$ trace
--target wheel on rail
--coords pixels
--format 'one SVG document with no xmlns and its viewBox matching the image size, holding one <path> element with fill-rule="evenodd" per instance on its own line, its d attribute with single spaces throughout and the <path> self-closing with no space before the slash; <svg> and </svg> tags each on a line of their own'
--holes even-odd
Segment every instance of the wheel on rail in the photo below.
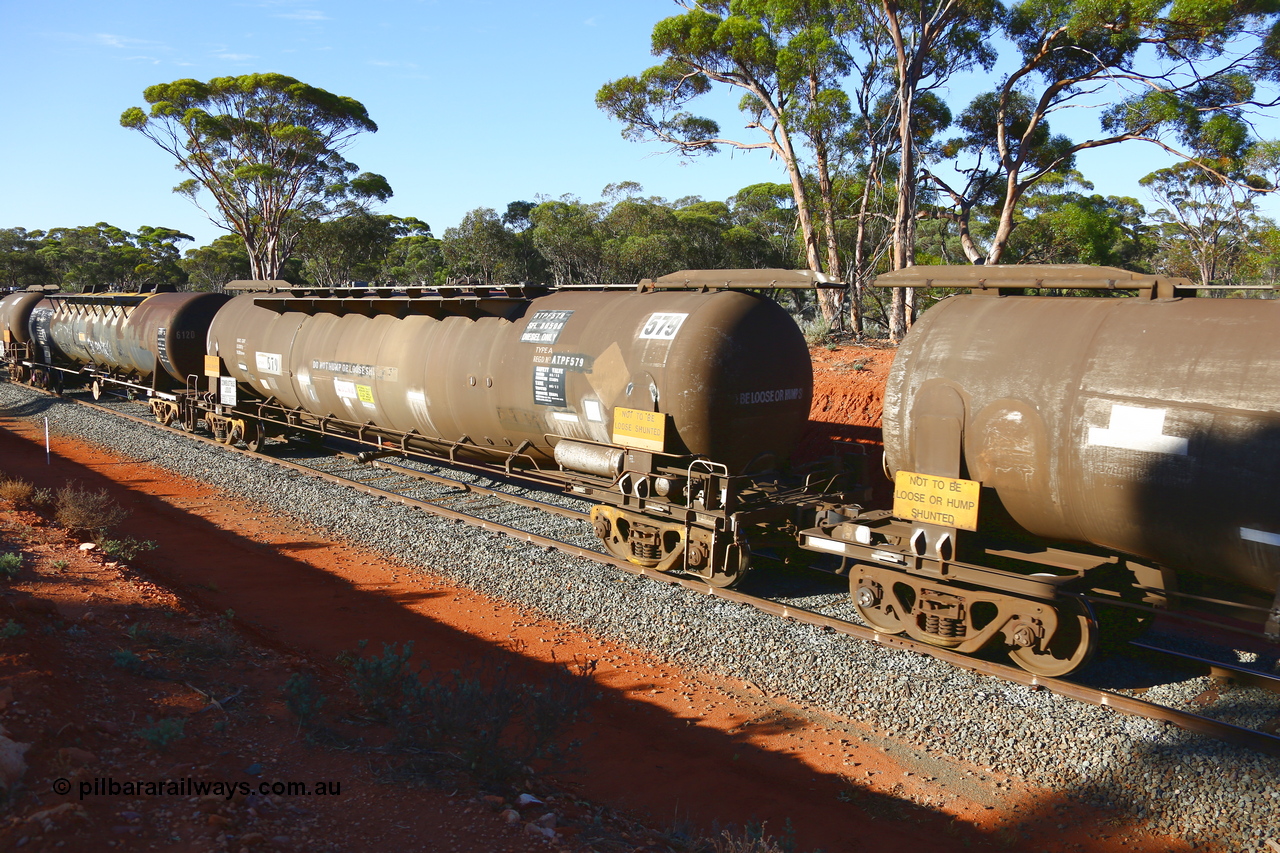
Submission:
<svg viewBox="0 0 1280 853">
<path fill-rule="evenodd" d="M 905 620 L 907 612 L 894 594 L 877 581 L 861 575 L 856 567 L 850 573 L 850 590 L 852 602 L 858 614 L 868 626 L 884 634 L 899 634 L 905 630 Z"/>
<path fill-rule="evenodd" d="M 1009 656 L 1016 665 L 1033 674 L 1048 677 L 1059 677 L 1074 671 L 1087 663 L 1094 653 L 1098 636 L 1098 623 L 1090 604 L 1077 599 L 1070 599 L 1055 606 L 1058 622 L 1057 628 L 1047 642 L 1038 640 L 1028 645 L 1012 647 L 1009 651 Z"/>
<path fill-rule="evenodd" d="M 751 555 L 748 547 L 734 544 L 727 547 L 723 559 L 719 565 L 715 566 L 710 575 L 699 575 L 707 584 L 715 588 L 733 588 L 742 582 L 751 566 Z"/>
<path fill-rule="evenodd" d="M 100 380 L 94 379 L 91 384 L 91 394 L 94 400 L 98 401 L 101 399 L 103 392 L 102 386 Z"/>
<path fill-rule="evenodd" d="M 265 432 L 260 423 L 256 420 L 247 418 L 244 422 L 245 425 L 242 440 L 247 450 L 251 452 L 259 452 L 262 448 L 265 442 Z"/>
</svg>

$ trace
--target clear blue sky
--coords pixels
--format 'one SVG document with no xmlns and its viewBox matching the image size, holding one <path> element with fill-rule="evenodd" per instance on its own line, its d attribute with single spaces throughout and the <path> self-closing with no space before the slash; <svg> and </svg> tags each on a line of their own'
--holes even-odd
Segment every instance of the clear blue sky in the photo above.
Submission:
<svg viewBox="0 0 1280 853">
<path fill-rule="evenodd" d="M 426 220 L 438 236 L 476 206 L 504 209 L 509 201 L 572 194 L 593 202 L 607 183 L 636 180 L 651 195 L 724 199 L 755 181 L 786 181 L 780 164 L 763 152 L 723 153 L 686 164 L 657 145 L 626 142 L 616 124 L 593 105 L 600 84 L 650 66 L 649 35 L 656 20 L 681 11 L 671 0 L 561 0 L 557 2 L 374 0 L 362 3 L 304 0 L 193 3 L 149 0 L 90 2 L 0 0 L 0 89 L 9 118 L 0 139 L 0 226 L 39 229 L 107 222 L 134 232 L 141 225 L 176 227 L 206 244 L 220 233 L 192 203 L 170 191 L 181 178 L 170 157 L 143 136 L 119 126 L 120 112 L 143 101 L 146 86 L 174 80 L 275 71 L 362 102 L 381 130 L 362 137 L 346 155 L 362 169 L 386 175 L 396 194 L 381 211 Z M 1139 195 L 1135 180 L 1163 163 L 1153 149 L 1132 143 L 1084 159 L 1080 166 L 1102 194 Z M 704 108 L 729 132 L 739 130 L 734 93 L 716 92 Z M 951 108 L 958 114 L 964 105 L 957 96 Z"/>
<path fill-rule="evenodd" d="M 652 65 L 648 37 L 656 20 L 681 11 L 669 0 L 598 0 L 442 2 L 295 0 L 185 3 L 149 0 L 0 2 L 0 73 L 8 121 L 0 140 L 0 227 L 80 226 L 105 221 L 131 231 L 142 225 L 175 227 L 206 243 L 221 233 L 189 201 L 170 192 L 181 178 L 169 156 L 136 132 L 119 127 L 119 116 L 128 106 L 146 106 L 141 92 L 155 83 L 266 71 L 279 72 L 364 103 L 380 131 L 362 136 L 346 155 L 361 168 L 386 175 L 396 193 L 382 211 L 424 219 L 438 235 L 476 206 L 503 210 L 509 201 L 571 193 L 593 202 L 607 183 L 631 180 L 670 200 L 691 194 L 722 200 L 750 183 L 786 178 L 764 153 L 720 155 L 687 166 L 661 148 L 624 141 L 618 125 L 594 107 L 594 96 L 601 83 Z M 721 105 L 730 118 L 736 98 L 723 93 Z"/>
</svg>

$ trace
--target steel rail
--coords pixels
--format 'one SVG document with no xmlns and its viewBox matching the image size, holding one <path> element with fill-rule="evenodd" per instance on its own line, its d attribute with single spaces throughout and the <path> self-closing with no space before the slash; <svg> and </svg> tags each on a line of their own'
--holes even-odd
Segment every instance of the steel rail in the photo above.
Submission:
<svg viewBox="0 0 1280 853">
<path fill-rule="evenodd" d="M 380 460 L 375 460 L 370 462 L 358 464 L 385 470 L 397 475 L 453 487 L 466 492 L 499 498 L 503 501 L 533 508 L 556 515 L 577 520 L 584 520 L 589 517 L 587 513 L 559 506 L 535 499 L 507 493 L 500 490 L 465 482 L 440 475 L 413 470 L 397 464 Z M 338 457 L 356 459 L 356 455 L 340 452 Z"/>
<path fill-rule="evenodd" d="M 69 401 L 154 428 L 161 429 L 189 439 L 306 474 L 368 494 L 415 507 L 431 514 L 457 521 L 462 521 L 492 532 L 498 532 L 532 543 L 547 546 L 557 543 L 573 550 L 574 555 L 594 559 L 606 557 L 603 553 L 565 543 L 438 505 L 431 500 L 414 498 L 292 461 L 236 447 L 206 436 L 158 423 L 153 419 L 127 413 L 85 400 L 63 396 Z M 504 499 L 517 497 L 489 489 L 492 496 Z M 538 503 L 523 498 L 515 502 Z M 578 513 L 574 518 L 585 518 L 584 514 Z M 541 505 L 537 505 L 539 511 L 545 508 Z"/>
<path fill-rule="evenodd" d="M 1249 668 L 1239 664 L 1219 661 L 1186 652 L 1173 650 L 1137 640 L 1131 640 L 1130 645 L 1142 649 L 1164 655 L 1208 669 L 1210 676 L 1226 679 L 1245 685 L 1255 687 L 1280 694 L 1280 676 L 1274 675 Z"/>
<path fill-rule="evenodd" d="M 354 461 L 359 470 L 379 469 L 408 478 L 449 486 L 461 491 L 499 498 L 505 502 L 526 506 L 574 520 L 586 520 L 589 514 L 564 507 L 439 475 L 413 470 L 397 464 L 379 459 L 366 462 L 358 461 L 358 454 L 345 451 L 338 451 L 327 457 Z M 328 473 L 301 463 L 296 463 L 263 453 L 245 450 L 187 430 L 161 424 L 152 418 L 128 413 L 69 395 L 61 395 L 67 400 L 154 427 L 255 457 L 281 463 L 287 466 L 298 465 L 301 469 L 324 475 Z M 368 482 L 334 475 L 339 482 L 353 484 Z M 389 493 L 396 494 L 392 489 L 379 490 L 378 495 Z M 446 500 L 454 496 L 443 496 L 439 498 L 421 500 Z M 341 437 L 334 437 L 340 441 L 348 440 Z"/>
<path fill-rule="evenodd" d="M 212 439 L 157 423 L 153 418 L 144 418 L 69 397 L 70 401 L 228 450 L 423 510 L 429 514 L 464 522 L 490 532 L 501 533 L 518 540 L 671 584 L 702 594 L 750 606 L 768 614 L 827 629 L 868 642 L 929 656 L 969 671 L 1053 693 L 1139 717 L 1169 723 L 1187 731 L 1280 757 L 1280 737 L 1119 693 L 1083 685 L 1065 679 L 1040 676 L 1012 666 L 979 659 L 896 635 L 890 635 L 844 620 L 729 589 L 716 587 L 692 578 L 675 576 L 626 562 L 605 553 L 574 545 L 364 484 L 286 460 L 244 450 Z"/>
</svg>

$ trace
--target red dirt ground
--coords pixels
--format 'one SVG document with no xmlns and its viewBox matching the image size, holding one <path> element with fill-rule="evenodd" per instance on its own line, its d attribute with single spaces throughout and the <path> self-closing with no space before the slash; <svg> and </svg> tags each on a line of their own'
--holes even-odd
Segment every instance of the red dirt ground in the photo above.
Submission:
<svg viewBox="0 0 1280 853">
<path fill-rule="evenodd" d="M 35 515 L 0 506 L 0 551 L 22 549 L 25 567 L 14 581 L 0 584 L 0 622 L 20 625 L 22 635 L 0 623 L 0 722 L 14 741 L 30 744 L 25 775 L 1 815 L 0 849 L 251 850 L 655 851 L 692 849 L 666 828 L 677 825 L 709 835 L 715 826 L 765 821 L 767 833 L 780 836 L 789 821 L 797 850 L 913 852 L 923 849 L 1162 851 L 1192 849 L 1172 839 L 1151 837 L 1112 814 L 1091 813 L 988 768 L 917 763 L 887 737 L 852 720 L 835 720 L 746 684 L 689 672 L 393 563 L 194 482 L 65 437 L 55 438 L 53 464 L 47 467 L 33 427 L 0 417 L 0 473 L 54 489 L 73 479 L 92 489 L 105 488 L 133 513 L 120 532 L 159 545 L 124 565 L 107 562 Z M 414 642 L 417 655 L 439 673 L 503 660 L 532 678 L 555 661 L 594 659 L 601 697 L 574 734 L 584 742 L 575 766 L 543 768 L 523 789 L 544 799 L 509 824 L 499 812 L 513 804 L 473 790 L 454 792 L 385 781 L 377 755 L 313 745 L 302 738 L 280 692 L 289 674 L 309 671 L 332 696 L 344 691 L 335 656 L 360 642 Z M 893 351 L 847 347 L 815 351 L 814 444 L 835 437 L 873 444 L 878 437 L 879 391 Z M 339 797 L 78 796 L 81 782 L 187 778 L 202 781 L 340 781 Z M 153 720 L 184 719 L 184 737 L 158 751 Z M 550 811 L 558 816 L 555 841 L 532 837 L 525 824 Z M 58 778 L 72 781 L 70 795 L 52 793 Z"/>
</svg>

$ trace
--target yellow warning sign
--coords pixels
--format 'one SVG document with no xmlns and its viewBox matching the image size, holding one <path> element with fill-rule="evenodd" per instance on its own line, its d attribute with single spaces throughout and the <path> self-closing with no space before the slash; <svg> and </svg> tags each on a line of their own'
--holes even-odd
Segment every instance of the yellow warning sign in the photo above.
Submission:
<svg viewBox="0 0 1280 853">
<path fill-rule="evenodd" d="M 901 519 L 948 526 L 973 531 L 977 529 L 980 482 L 899 471 L 895 477 L 893 515 Z"/>
<path fill-rule="evenodd" d="M 217 378 L 221 375 L 220 364 L 221 360 L 219 356 L 204 355 L 204 375 L 207 377 Z"/>
<path fill-rule="evenodd" d="M 628 447 L 661 452 L 665 450 L 665 437 L 666 415 L 662 413 L 616 407 L 613 411 L 613 443 Z"/>
<path fill-rule="evenodd" d="M 374 399 L 371 386 L 357 384 L 356 388 L 358 399 L 365 403 L 374 404 Z"/>
</svg>

